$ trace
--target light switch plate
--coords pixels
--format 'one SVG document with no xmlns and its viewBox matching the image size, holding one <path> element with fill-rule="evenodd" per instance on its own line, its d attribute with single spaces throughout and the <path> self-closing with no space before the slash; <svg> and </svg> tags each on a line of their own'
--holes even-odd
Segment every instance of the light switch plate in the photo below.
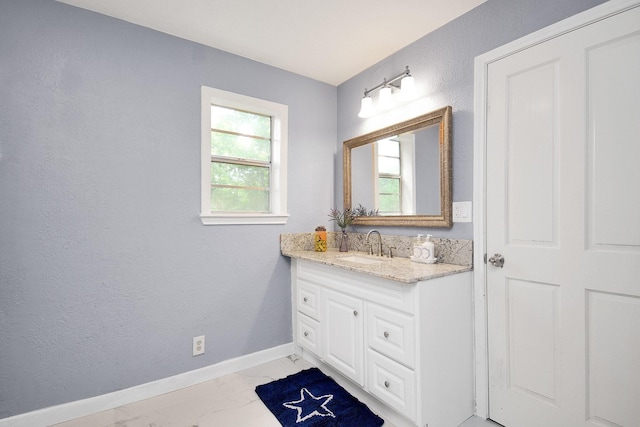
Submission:
<svg viewBox="0 0 640 427">
<path fill-rule="evenodd" d="M 472 222 L 472 204 L 471 200 L 466 202 L 453 202 L 453 222 Z"/>
</svg>

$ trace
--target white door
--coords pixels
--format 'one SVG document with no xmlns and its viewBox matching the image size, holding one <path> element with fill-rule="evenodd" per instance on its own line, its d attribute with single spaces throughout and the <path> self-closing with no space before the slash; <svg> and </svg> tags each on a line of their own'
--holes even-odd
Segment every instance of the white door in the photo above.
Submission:
<svg viewBox="0 0 640 427">
<path fill-rule="evenodd" d="M 640 426 L 640 6 L 504 58 L 489 65 L 487 119 L 486 242 L 488 258 L 500 253 L 504 258 L 504 267 L 487 265 L 487 288 L 490 418 L 508 427 Z"/>
<path fill-rule="evenodd" d="M 360 385 L 364 386 L 364 326 L 363 300 L 329 290 L 323 290 L 321 298 L 322 309 L 324 315 L 322 319 L 323 347 L 323 358 L 331 365 Z"/>
</svg>

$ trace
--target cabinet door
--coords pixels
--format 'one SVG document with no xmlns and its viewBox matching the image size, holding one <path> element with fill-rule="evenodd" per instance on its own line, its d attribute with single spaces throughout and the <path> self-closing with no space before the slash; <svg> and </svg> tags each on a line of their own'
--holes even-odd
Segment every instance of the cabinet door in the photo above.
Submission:
<svg viewBox="0 0 640 427">
<path fill-rule="evenodd" d="M 326 290 L 322 295 L 321 299 L 323 315 L 322 324 L 323 344 L 322 348 L 324 361 L 329 364 L 360 385 L 364 386 L 364 369 L 363 326 L 364 322 L 363 301 L 357 298 L 334 291 Z"/>
</svg>

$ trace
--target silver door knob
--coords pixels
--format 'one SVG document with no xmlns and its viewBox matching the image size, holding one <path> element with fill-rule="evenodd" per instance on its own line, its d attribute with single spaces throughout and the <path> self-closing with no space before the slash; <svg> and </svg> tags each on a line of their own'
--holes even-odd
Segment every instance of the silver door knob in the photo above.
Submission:
<svg viewBox="0 0 640 427">
<path fill-rule="evenodd" d="M 504 257 L 500 254 L 495 253 L 494 256 L 490 257 L 488 261 L 492 265 L 496 267 L 503 268 L 505 262 Z"/>
</svg>

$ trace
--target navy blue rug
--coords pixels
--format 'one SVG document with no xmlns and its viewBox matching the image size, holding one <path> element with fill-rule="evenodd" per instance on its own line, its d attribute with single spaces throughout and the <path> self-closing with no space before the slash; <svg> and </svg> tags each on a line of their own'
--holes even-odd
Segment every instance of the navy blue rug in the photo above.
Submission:
<svg viewBox="0 0 640 427">
<path fill-rule="evenodd" d="M 276 381 L 256 387 L 256 392 L 262 401 L 284 427 L 379 427 L 383 425 L 384 421 L 372 412 L 368 407 L 351 395 L 331 378 L 322 373 L 318 368 L 310 368 Z"/>
</svg>

